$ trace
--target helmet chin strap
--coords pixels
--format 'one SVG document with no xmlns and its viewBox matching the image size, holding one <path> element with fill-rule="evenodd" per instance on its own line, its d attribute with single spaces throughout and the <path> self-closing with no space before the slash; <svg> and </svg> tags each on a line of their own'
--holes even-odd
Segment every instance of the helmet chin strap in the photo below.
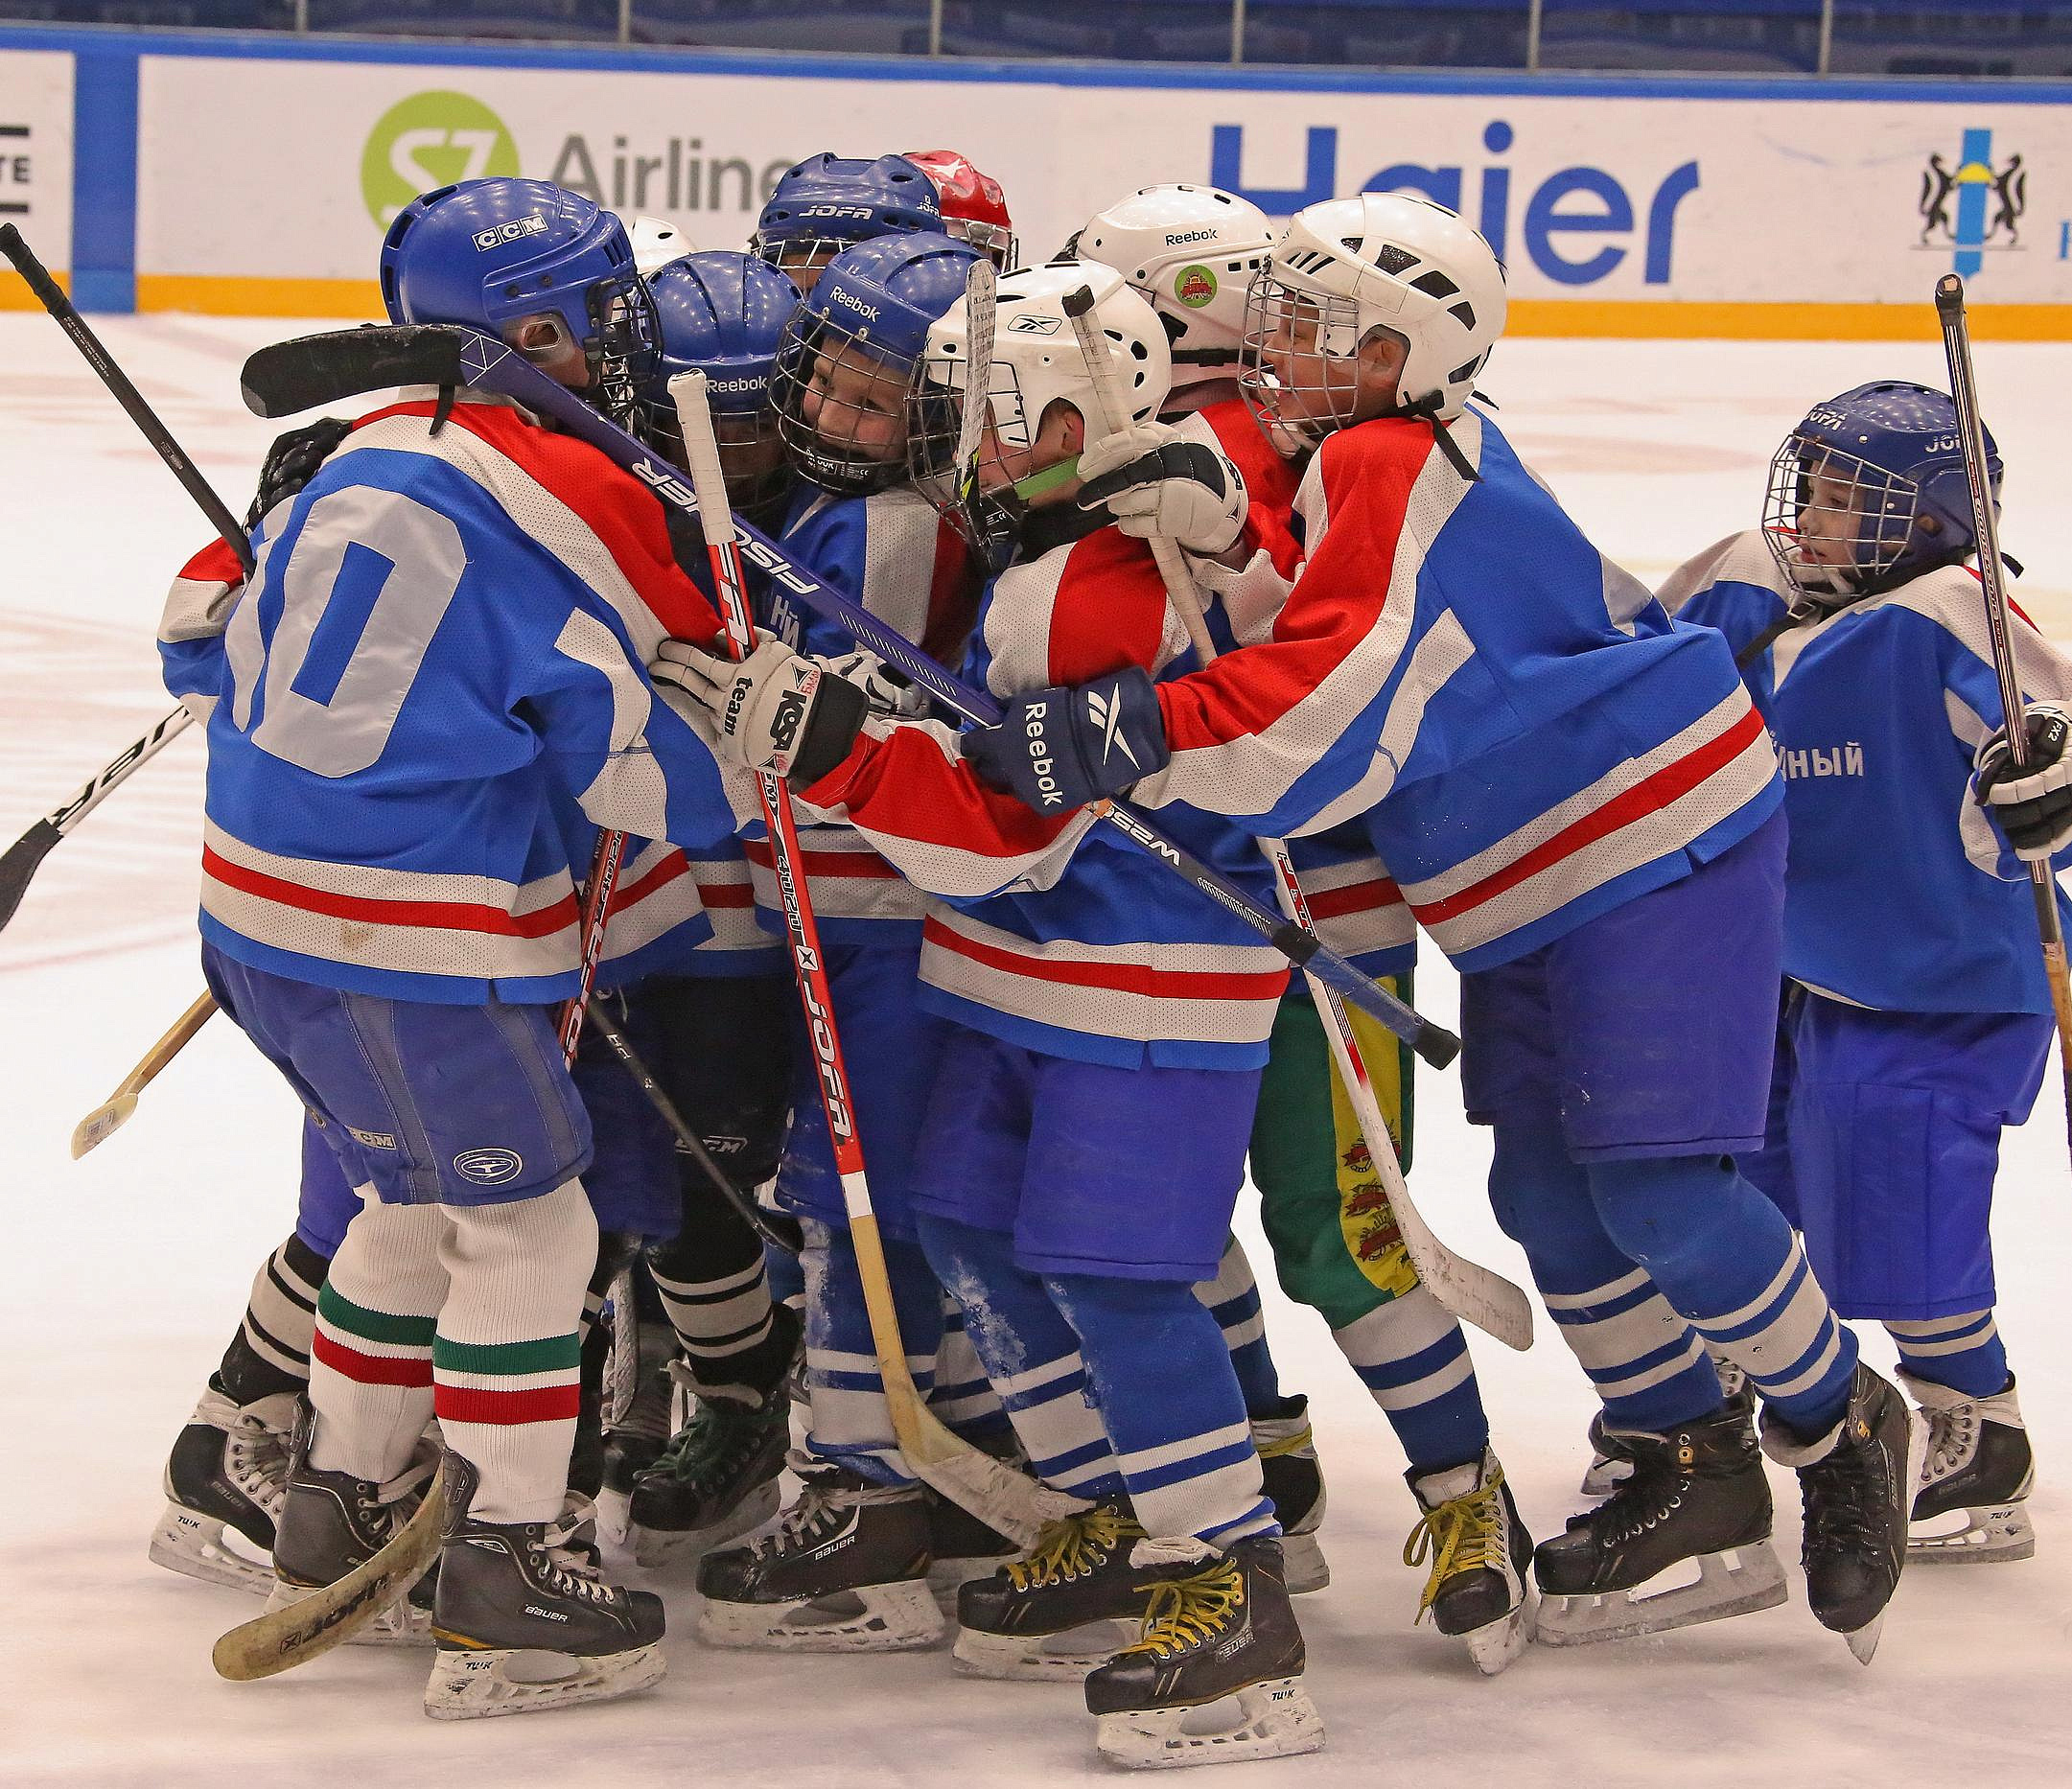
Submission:
<svg viewBox="0 0 2072 1789">
<path fill-rule="evenodd" d="M 1011 486 L 1013 496 L 1025 503 L 1036 498 L 1055 490 L 1079 476 L 1079 456 L 1074 454 L 1050 467 L 1032 474 Z"/>
<path fill-rule="evenodd" d="M 1444 403 L 1443 394 L 1435 390 L 1406 403 L 1400 400 L 1390 408 L 1380 413 L 1430 422 L 1436 447 L 1466 483 L 1480 482 L 1480 476 L 1458 445 L 1452 437 L 1448 426 L 1439 419 L 1438 413 Z"/>
</svg>

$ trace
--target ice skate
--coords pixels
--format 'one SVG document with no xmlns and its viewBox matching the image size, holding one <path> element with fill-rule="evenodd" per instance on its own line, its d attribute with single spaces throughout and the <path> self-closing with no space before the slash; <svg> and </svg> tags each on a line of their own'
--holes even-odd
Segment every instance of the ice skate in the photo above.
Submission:
<svg viewBox="0 0 2072 1789">
<path fill-rule="evenodd" d="M 1810 1443 L 1801 1443 L 1765 1412 L 1762 1446 L 1772 1458 L 1796 1470 L 1801 1480 L 1804 1520 L 1802 1549 L 1809 1603 L 1822 1624 L 1844 1635 L 1854 1657 L 1868 1665 L 1876 1648 L 1885 1610 L 1906 1560 L 1908 1519 L 1924 1447 L 1925 1428 L 1890 1382 L 1859 1361 L 1851 1381 L 1847 1410 L 1837 1427 Z"/>
<path fill-rule="evenodd" d="M 371 1558 L 414 1513 L 439 1459 L 437 1449 L 421 1442 L 405 1471 L 384 1484 L 357 1479 L 347 1473 L 319 1471 L 307 1463 L 311 1418 L 307 1405 L 298 1405 L 288 1483 L 276 1530 L 273 1556 L 275 1581 L 267 1605 L 268 1611 L 291 1606 Z M 352 1642 L 366 1644 L 431 1645 L 431 1574 L 352 1636 Z"/>
<path fill-rule="evenodd" d="M 692 1562 L 711 1548 L 755 1530 L 778 1512 L 779 1483 L 790 1440 L 789 1397 L 782 1385 L 767 1397 L 746 1386 L 730 1386 L 694 1396 L 689 1419 L 656 1458 L 634 1477 L 627 1505 L 626 1539 L 640 1566 L 655 1569 Z"/>
<path fill-rule="evenodd" d="M 1123 1504 L 1109 1499 L 1045 1524 L 1034 1548 L 989 1576 L 966 1585 L 956 1607 L 960 1627 L 953 1653 L 956 1668 L 965 1674 L 993 1679 L 1078 1681 L 1137 1638 L 1149 1601 L 1152 1572 L 1133 1567 L 1129 1555 L 1145 1533 Z"/>
<path fill-rule="evenodd" d="M 1668 1431 L 1612 1430 L 1610 1435 L 1627 1454 L 1633 1470 L 1605 1502 L 1535 1549 L 1534 1569 L 1541 1595 L 1535 1633 L 1545 1644 L 1573 1645 L 1657 1633 L 1772 1607 L 1787 1597 L 1782 1571 L 1770 1542 L 1772 1504 L 1760 1454 L 1745 1420 L 1728 1407 L 1707 1418 Z"/>
<path fill-rule="evenodd" d="M 676 1382 L 669 1370 L 675 1352 L 674 1334 L 664 1321 L 634 1316 L 631 1341 L 621 1340 L 616 1322 L 611 1375 L 604 1425 L 600 1489 L 597 1499 L 601 1521 L 610 1532 L 633 1545 L 630 1501 L 638 1476 L 660 1457 L 671 1439 Z"/>
<path fill-rule="evenodd" d="M 916 1650 L 938 1643 L 945 1623 L 928 1586 L 928 1509 L 920 1486 L 884 1486 L 822 1462 L 793 1462 L 802 1478 L 802 1494 L 774 1530 L 742 1547 L 707 1555 L 700 1563 L 696 1584 L 706 1602 L 699 1620 L 699 1638 L 715 1646 L 821 1652 Z"/>
<path fill-rule="evenodd" d="M 1463 1639 L 1478 1668 L 1486 1675 L 1499 1674 L 1522 1653 L 1531 1638 L 1536 1596 L 1531 1582 L 1533 1548 L 1498 1459 L 1486 1449 L 1478 1461 L 1422 1476 L 1410 1472 L 1405 1476 L 1425 1514 L 1404 1546 L 1404 1563 L 1414 1568 L 1430 1559 L 1430 1576 L 1419 1602 L 1418 1621 L 1430 1611 L 1440 1633 Z"/>
<path fill-rule="evenodd" d="M 1916 1490 L 1907 1543 L 1907 1564 L 2014 1561 L 2034 1556 L 2035 1535 L 2025 1504 L 2034 1481 L 2034 1461 L 2012 1376 L 2000 1393 L 1978 1399 L 1901 1370 L 1898 1375 L 1923 1415 L 1927 1428 L 1925 1456 Z"/>
<path fill-rule="evenodd" d="M 1014 1543 L 950 1499 L 930 1489 L 926 1493 L 929 1520 L 930 1589 L 946 1616 L 954 1615 L 960 1593 L 965 1584 L 990 1576 L 1018 1552 Z"/>
<path fill-rule="evenodd" d="M 1315 1445 L 1306 1398 L 1291 1399 L 1286 1416 L 1253 1419 L 1250 1426 L 1263 1473 L 1265 1493 L 1273 1503 L 1282 1527 L 1283 1558 L 1288 1591 L 1295 1595 L 1321 1590 L 1330 1584 L 1330 1568 L 1317 1537 L 1326 1508 L 1325 1485 Z"/>
<path fill-rule="evenodd" d="M 608 1583 L 598 1575 L 594 1525 L 587 1500 L 573 1498 L 557 1522 L 497 1524 L 471 1516 L 480 1474 L 471 1462 L 449 1451 L 441 1557 L 432 1631 L 439 1650 L 423 1700 L 427 1714 L 436 1719 L 456 1720 L 537 1711 L 617 1698 L 654 1684 L 664 1674 L 664 1609 L 659 1597 Z"/>
<path fill-rule="evenodd" d="M 1146 1567 L 1181 1566 L 1185 1574 L 1154 1581 L 1141 1638 L 1085 1678 L 1087 1708 L 1099 1718 L 1097 1745 L 1103 1757 L 1129 1769 L 1167 1768 L 1290 1755 L 1318 1750 L 1325 1743 L 1322 1720 L 1300 1682 L 1306 1653 L 1284 1582 L 1278 1540 L 1260 1536 L 1234 1543 L 1227 1552 L 1192 1540 L 1141 1542 L 1135 1555 Z"/>
<path fill-rule="evenodd" d="M 1590 1421 L 1587 1437 L 1594 1454 L 1580 1485 L 1582 1495 L 1593 1498 L 1606 1498 L 1631 1472 L 1631 1460 L 1618 1442 L 1608 1433 L 1605 1416 L 1600 1409 Z M 1714 1355 L 1713 1362 L 1724 1395 L 1725 1409 L 1737 1412 L 1751 1425 L 1755 1419 L 1755 1399 L 1744 1371 L 1730 1360 Z"/>
<path fill-rule="evenodd" d="M 167 1503 L 149 1545 L 151 1561 L 191 1577 L 268 1594 L 276 1582 L 270 1557 L 278 1520 L 286 1497 L 295 1400 L 291 1393 L 275 1393 L 240 1407 L 211 1382 L 175 1443 L 162 1475 Z"/>
</svg>

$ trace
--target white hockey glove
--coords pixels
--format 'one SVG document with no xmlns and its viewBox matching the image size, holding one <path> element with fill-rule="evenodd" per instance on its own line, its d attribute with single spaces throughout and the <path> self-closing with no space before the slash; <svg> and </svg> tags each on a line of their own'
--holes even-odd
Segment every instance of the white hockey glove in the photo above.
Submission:
<svg viewBox="0 0 2072 1789">
<path fill-rule="evenodd" d="M 928 706 L 927 693 L 907 680 L 897 669 L 869 651 L 858 649 L 822 662 L 829 672 L 859 687 L 864 693 L 871 715 L 896 719 L 911 719 L 924 716 Z"/>
<path fill-rule="evenodd" d="M 1153 422 L 1137 425 L 1090 446 L 1080 457 L 1079 470 L 1083 484 L 1077 502 L 1083 511 L 1106 507 L 1123 532 L 1140 538 L 1167 537 L 1191 553 L 1213 557 L 1227 550 L 1243 534 L 1249 498 L 1243 478 L 1235 465 L 1217 449 L 1183 436 L 1172 426 Z"/>
<path fill-rule="evenodd" d="M 2067 746 L 2072 743 L 2072 713 L 2057 704 L 2028 705 L 2024 717 L 2031 760 L 2025 770 L 2015 771 L 2004 728 L 1981 744 L 1974 760 L 1975 798 L 1985 806 L 2018 857 L 2026 861 L 2045 861 L 2072 841 L 2072 763 L 2067 763 Z"/>
<path fill-rule="evenodd" d="M 820 662 L 799 655 L 770 633 L 758 632 L 755 651 L 737 665 L 723 652 L 709 651 L 682 640 L 664 639 L 648 670 L 660 689 L 685 696 L 717 735 L 718 752 L 752 769 L 774 771 L 803 786 L 821 778 L 848 754 L 867 714 L 867 697 L 858 685 L 829 672 Z"/>
</svg>

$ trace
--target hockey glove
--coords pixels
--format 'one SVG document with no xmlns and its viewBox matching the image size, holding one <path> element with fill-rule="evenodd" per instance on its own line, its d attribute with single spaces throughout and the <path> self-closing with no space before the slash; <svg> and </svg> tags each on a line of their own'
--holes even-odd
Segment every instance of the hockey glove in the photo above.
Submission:
<svg viewBox="0 0 2072 1789">
<path fill-rule="evenodd" d="M 714 730 L 720 753 L 754 770 L 772 770 L 802 786 L 816 780 L 842 760 L 855 740 L 868 711 L 868 700 L 859 685 L 830 674 L 819 662 L 797 654 L 771 634 L 758 632 L 755 651 L 741 662 L 675 639 L 664 640 L 649 672 L 660 688 L 687 696 Z"/>
<path fill-rule="evenodd" d="M 962 753 L 982 778 L 1012 793 L 1039 814 L 1059 814 L 1125 790 L 1140 778 L 1163 768 L 1171 757 L 1154 686 L 1146 671 L 1134 666 L 1077 687 L 1052 687 L 1027 692 L 1008 701 L 998 725 L 975 729 L 963 736 Z"/>
<path fill-rule="evenodd" d="M 1090 446 L 1080 457 L 1079 470 L 1083 482 L 1077 502 L 1083 511 L 1106 507 L 1123 532 L 1140 538 L 1163 537 L 1176 541 L 1185 551 L 1211 557 L 1227 550 L 1242 535 L 1249 502 L 1246 484 L 1234 464 L 1214 448 L 1183 437 L 1171 425 L 1140 424 Z"/>
<path fill-rule="evenodd" d="M 2055 704 L 2034 704 L 2024 710 L 2031 762 L 2023 771 L 2015 770 L 2004 728 L 1983 742 L 1975 757 L 1974 792 L 2020 859 L 2044 862 L 2072 841 L 2072 765 L 2066 761 L 2068 744 L 2072 744 L 2072 712 Z"/>
<path fill-rule="evenodd" d="M 273 443 L 262 466 L 257 492 L 244 520 L 247 529 L 256 527 L 265 515 L 281 502 L 296 497 L 354 426 L 351 422 L 335 418 L 323 418 L 314 423 L 282 433 Z"/>
<path fill-rule="evenodd" d="M 859 649 L 823 661 L 826 670 L 858 687 L 865 696 L 870 715 L 894 719 L 911 719 L 924 717 L 928 708 L 927 693 L 907 680 L 903 674 L 872 652 Z"/>
</svg>

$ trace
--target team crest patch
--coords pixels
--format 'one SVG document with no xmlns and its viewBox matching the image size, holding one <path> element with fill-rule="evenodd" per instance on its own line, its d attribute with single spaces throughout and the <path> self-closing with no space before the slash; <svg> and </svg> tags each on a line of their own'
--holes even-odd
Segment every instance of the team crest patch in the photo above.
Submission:
<svg viewBox="0 0 2072 1789">
<path fill-rule="evenodd" d="M 481 1148 L 461 1151 L 453 1160 L 454 1170 L 464 1178 L 474 1183 L 490 1186 L 504 1184 L 514 1180 L 524 1170 L 524 1159 L 515 1151 L 501 1148 Z"/>
<path fill-rule="evenodd" d="M 1201 308 L 1214 300 L 1218 290 L 1218 282 L 1212 268 L 1196 263 L 1182 268 L 1175 276 L 1174 294 L 1180 303 L 1190 308 Z"/>
</svg>

